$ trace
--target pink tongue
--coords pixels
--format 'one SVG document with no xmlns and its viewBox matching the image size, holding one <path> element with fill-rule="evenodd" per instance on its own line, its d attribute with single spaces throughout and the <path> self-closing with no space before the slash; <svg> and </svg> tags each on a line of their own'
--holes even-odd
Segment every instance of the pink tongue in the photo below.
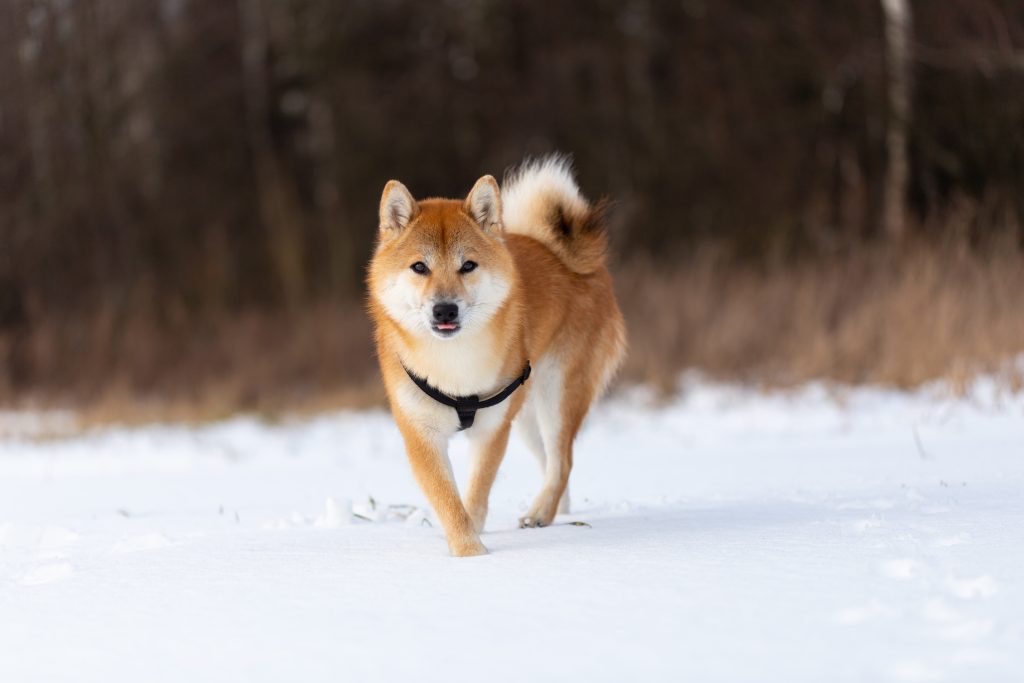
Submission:
<svg viewBox="0 0 1024 683">
<path fill-rule="evenodd" d="M 457 328 L 457 324 L 453 323 L 437 323 L 437 328 L 441 330 L 452 330 Z"/>
</svg>

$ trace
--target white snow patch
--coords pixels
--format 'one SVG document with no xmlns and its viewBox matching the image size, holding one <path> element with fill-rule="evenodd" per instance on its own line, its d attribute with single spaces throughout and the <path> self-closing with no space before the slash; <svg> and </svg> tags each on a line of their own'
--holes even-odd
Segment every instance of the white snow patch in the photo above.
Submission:
<svg viewBox="0 0 1024 683">
<path fill-rule="evenodd" d="M 314 522 L 315 526 L 327 529 L 335 529 L 351 523 L 352 519 L 352 504 L 350 500 L 346 499 L 339 501 L 332 497 L 328 497 L 325 502 L 324 511 Z"/>
<path fill-rule="evenodd" d="M 916 660 L 904 660 L 897 663 L 891 670 L 891 678 L 898 681 L 904 681 L 910 683 L 924 683 L 944 680 L 946 677 L 941 670 L 927 663 Z"/>
<path fill-rule="evenodd" d="M 68 578 L 72 575 L 74 571 L 72 565 L 67 562 L 50 562 L 34 567 L 25 573 L 20 579 L 18 583 L 24 586 L 34 586 L 53 582 Z"/>
<path fill-rule="evenodd" d="M 768 395 L 690 378 L 678 399 L 660 406 L 638 389 L 596 406 L 577 443 L 571 488 L 574 511 L 550 528 L 519 530 L 516 523 L 542 481 L 533 458 L 515 438 L 496 483 L 484 542 L 492 554 L 467 560 L 449 558 L 441 530 L 412 478 L 394 422 L 384 412 L 342 413 L 269 425 L 244 417 L 199 428 L 179 426 L 98 429 L 63 440 L 0 436 L 0 681 L 335 681 L 568 680 L 823 681 L 1016 681 L 1024 669 L 1024 457 L 1024 397 L 1006 394 L 993 382 L 978 382 L 965 399 L 953 398 L 933 387 L 913 394 L 814 385 L 793 393 Z M 451 451 L 455 474 L 464 483 L 470 458 L 465 440 L 457 438 Z"/>
<path fill-rule="evenodd" d="M 881 573 L 891 579 L 902 580 L 906 580 L 914 578 L 917 573 L 917 567 L 915 561 L 910 559 L 895 559 L 883 561 L 880 565 Z"/>
<path fill-rule="evenodd" d="M 884 604 L 877 600 L 872 600 L 865 604 L 843 609 L 837 613 L 836 618 L 837 622 L 843 624 L 858 624 L 881 618 L 889 618 L 897 615 L 898 611 L 889 606 Z"/>
<path fill-rule="evenodd" d="M 114 544 L 111 550 L 115 553 L 127 553 L 159 549 L 172 545 L 172 541 L 162 534 L 156 533 L 148 533 L 127 538 Z"/>
<path fill-rule="evenodd" d="M 957 597 L 964 599 L 981 598 L 989 598 L 996 594 L 998 589 L 996 581 L 989 575 L 983 575 L 973 578 L 967 579 L 963 579 L 952 577 L 947 578 L 946 584 L 950 592 Z"/>
</svg>

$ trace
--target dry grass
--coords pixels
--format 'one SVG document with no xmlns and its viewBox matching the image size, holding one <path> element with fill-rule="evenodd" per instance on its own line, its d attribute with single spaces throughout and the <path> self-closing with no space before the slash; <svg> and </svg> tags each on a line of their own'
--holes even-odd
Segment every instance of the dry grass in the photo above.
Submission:
<svg viewBox="0 0 1024 683">
<path fill-rule="evenodd" d="M 638 259 L 616 268 L 617 286 L 630 331 L 631 351 L 622 375 L 625 382 L 647 382 L 671 392 L 682 370 L 696 368 L 715 378 L 780 388 L 818 379 L 909 388 L 934 379 L 948 379 L 956 390 L 979 373 L 1002 373 L 1015 391 L 1022 379 L 1010 362 L 1024 350 L 1024 258 L 1017 249 L 972 250 L 954 246 L 920 246 L 896 252 L 866 249 L 800 266 L 757 268 L 733 264 L 709 250 L 680 259 L 666 269 Z M 383 404 L 383 393 L 376 371 L 368 321 L 359 303 L 313 306 L 295 313 L 247 313 L 197 325 L 159 326 L 141 321 L 119 321 L 111 315 L 43 323 L 21 332 L 0 334 L 0 405 L 19 407 L 69 407 L 78 410 L 87 422 L 192 421 L 222 417 L 240 411 L 274 415 Z"/>
<path fill-rule="evenodd" d="M 377 377 L 370 330 L 361 304 L 350 303 L 335 305 L 320 304 L 294 313 L 248 312 L 193 326 L 169 326 L 141 320 L 117 321 L 108 315 L 38 327 L 7 346 L 8 378 L 0 377 L 0 403 L 16 407 L 71 407 L 80 412 L 85 423 L 210 420 L 245 411 L 271 417 L 284 413 L 310 413 L 338 407 L 358 408 L 383 404 L 384 392 Z"/>
<path fill-rule="evenodd" d="M 979 373 L 1001 373 L 1016 391 L 1020 386 L 1019 370 L 1010 362 L 1024 350 L 1024 258 L 1018 250 L 994 248 L 981 253 L 960 246 L 920 246 L 898 251 L 862 249 L 851 254 L 799 266 L 759 269 L 730 265 L 708 252 L 682 261 L 672 272 L 652 276 L 650 265 L 639 261 L 622 266 L 618 281 L 621 302 L 631 324 L 631 350 L 624 376 L 671 390 L 681 369 L 697 368 L 715 378 L 783 388 L 816 379 L 911 388 L 931 380 L 946 379 L 958 390 Z"/>
</svg>

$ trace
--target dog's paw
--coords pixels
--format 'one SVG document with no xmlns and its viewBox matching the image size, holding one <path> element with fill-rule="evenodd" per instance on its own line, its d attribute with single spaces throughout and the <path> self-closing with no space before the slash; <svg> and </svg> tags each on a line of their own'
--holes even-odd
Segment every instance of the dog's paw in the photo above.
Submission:
<svg viewBox="0 0 1024 683">
<path fill-rule="evenodd" d="M 450 552 L 453 557 L 467 557 L 478 556 L 488 554 L 488 551 L 478 538 L 474 537 L 461 540 L 449 542 Z"/>
<path fill-rule="evenodd" d="M 553 522 L 553 516 L 550 518 L 545 518 L 539 515 L 529 515 L 519 518 L 519 528 L 536 528 L 548 526 Z"/>
<path fill-rule="evenodd" d="M 540 520 L 534 518 L 530 516 L 519 517 L 519 528 L 528 528 L 543 527 L 544 523 Z"/>
<path fill-rule="evenodd" d="M 526 515 L 519 519 L 519 528 L 530 528 L 543 527 L 551 525 L 555 519 L 558 501 L 553 499 L 542 492 L 530 507 Z"/>
</svg>

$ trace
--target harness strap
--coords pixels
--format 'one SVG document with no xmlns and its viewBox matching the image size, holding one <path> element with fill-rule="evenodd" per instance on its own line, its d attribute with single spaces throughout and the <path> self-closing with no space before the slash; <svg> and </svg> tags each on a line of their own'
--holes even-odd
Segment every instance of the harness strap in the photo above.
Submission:
<svg viewBox="0 0 1024 683">
<path fill-rule="evenodd" d="M 498 393 L 488 398 L 481 400 L 478 395 L 460 396 L 452 396 L 442 392 L 429 384 L 425 379 L 416 375 L 403 364 L 403 367 L 410 378 L 423 392 L 439 403 L 455 409 L 458 415 L 460 423 L 459 431 L 464 430 L 473 425 L 476 413 L 480 409 L 492 407 L 499 404 L 510 396 L 529 379 L 531 368 L 528 360 L 520 376 Z"/>
</svg>

